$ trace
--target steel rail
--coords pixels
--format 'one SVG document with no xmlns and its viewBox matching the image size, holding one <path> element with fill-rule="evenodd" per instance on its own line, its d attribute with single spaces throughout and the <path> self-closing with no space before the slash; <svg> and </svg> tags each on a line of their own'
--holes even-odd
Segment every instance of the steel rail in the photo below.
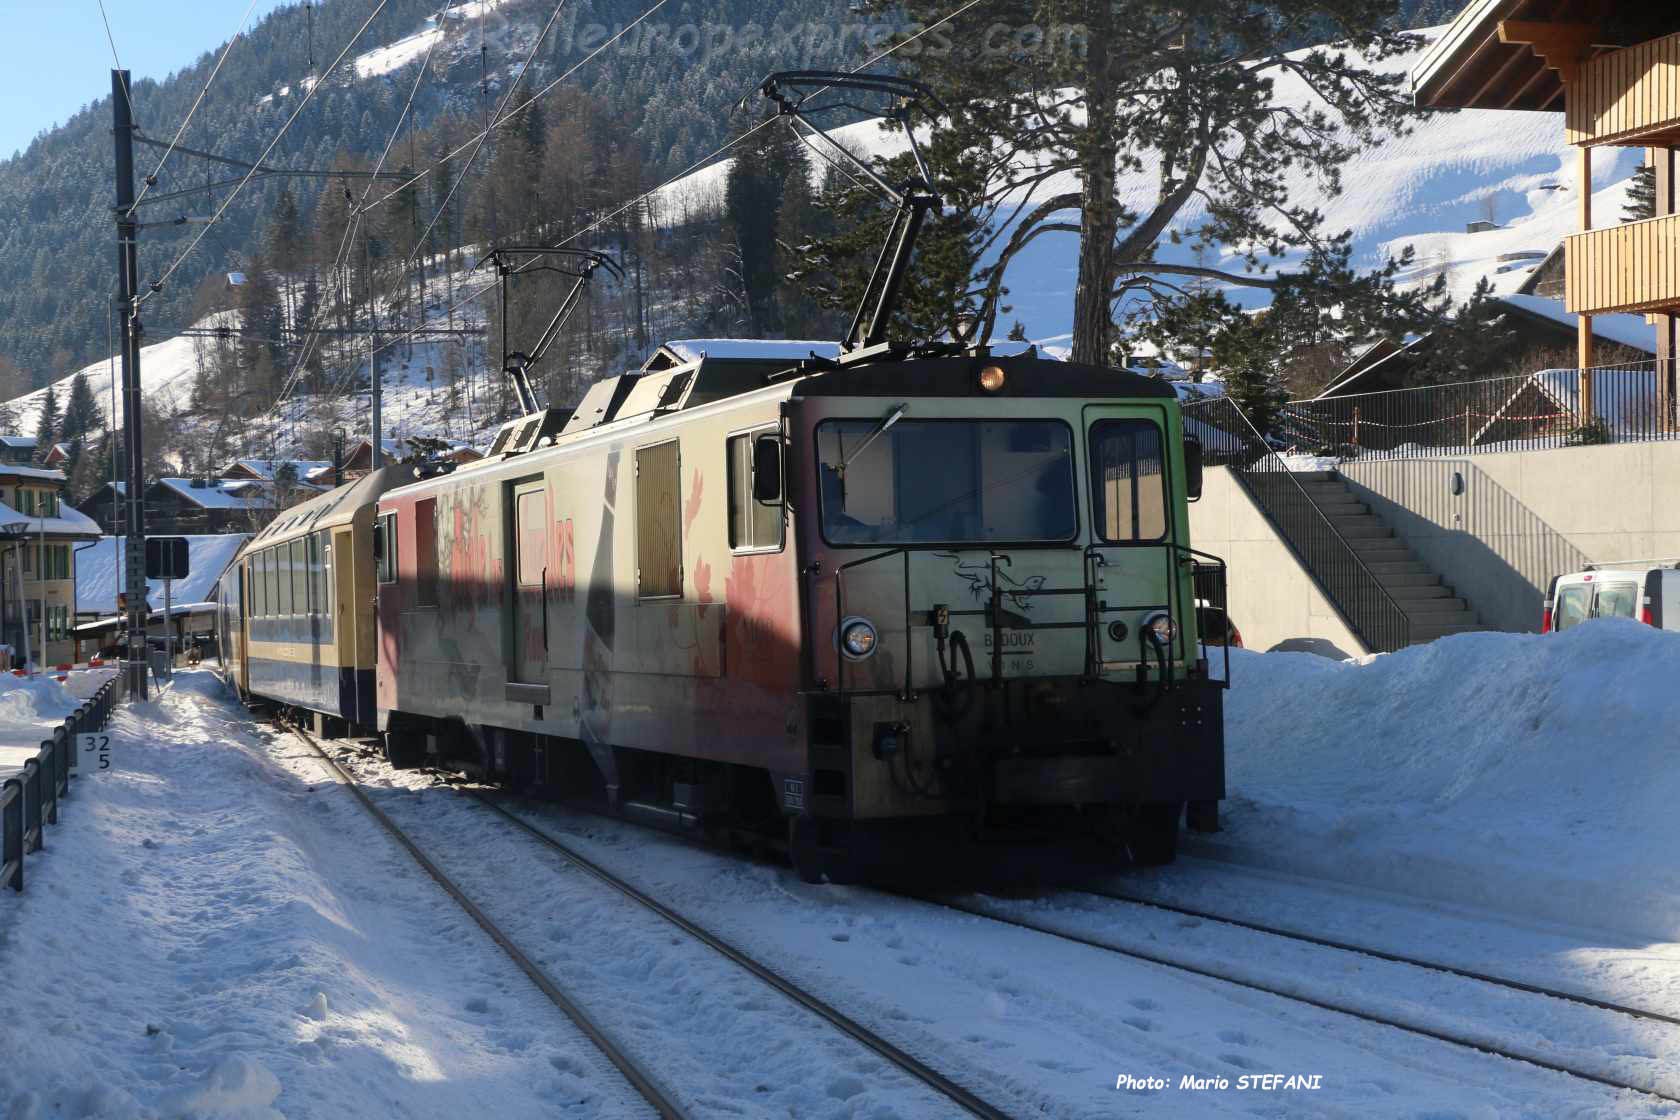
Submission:
<svg viewBox="0 0 1680 1120">
<path fill-rule="evenodd" d="M 1272 936 L 1471 980 L 1485 984 L 1675 1026 L 1680 1026 L 1680 1016 L 1617 1003 L 1581 994 L 1438 962 L 1270 925 L 1184 905 L 1088 887 L 1069 887 L 1069 891 L 1228 925 Z"/>
<path fill-rule="evenodd" d="M 1161 954 L 1122 946 L 1094 937 L 1071 932 L 945 898 L 911 892 L 888 891 L 894 895 L 1052 937 L 1171 970 L 1260 993 L 1343 1016 L 1496 1057 L 1502 1058 L 1617 1090 L 1634 1092 L 1667 1102 L 1680 1104 L 1680 1096 L 1581 1070 L 1528 1053 L 1520 1052 L 1448 1031 L 1412 1024 L 1324 999 L 1295 992 Z"/>
<path fill-rule="evenodd" d="M 561 855 L 578 869 L 586 872 L 672 924 L 829 1023 L 929 1087 L 957 1103 L 969 1113 L 990 1120 L 1010 1120 L 1009 1114 L 993 1105 L 761 963 L 727 941 L 655 899 L 481 792 L 466 790 L 470 795 Z"/>
<path fill-rule="evenodd" d="M 555 1004 L 623 1075 L 633 1088 L 656 1110 L 662 1120 L 689 1120 L 689 1114 L 672 1100 L 656 1079 L 625 1053 L 595 1020 L 550 979 L 418 846 L 388 815 L 367 796 L 350 772 L 328 754 L 308 732 L 287 721 L 276 719 L 276 723 L 305 743 L 327 765 L 339 783 L 347 787 L 364 808 L 495 943 L 551 1002 Z"/>
</svg>

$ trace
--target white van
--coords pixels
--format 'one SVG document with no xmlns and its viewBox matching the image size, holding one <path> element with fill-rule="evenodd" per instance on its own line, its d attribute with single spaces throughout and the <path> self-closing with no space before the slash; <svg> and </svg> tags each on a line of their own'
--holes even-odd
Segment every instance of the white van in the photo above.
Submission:
<svg viewBox="0 0 1680 1120">
<path fill-rule="evenodd" d="M 1541 633 L 1560 632 L 1591 618 L 1608 617 L 1632 618 L 1661 629 L 1680 630 L 1680 560 L 1632 561 L 1589 565 L 1584 571 L 1553 577 L 1545 600 Z"/>
</svg>

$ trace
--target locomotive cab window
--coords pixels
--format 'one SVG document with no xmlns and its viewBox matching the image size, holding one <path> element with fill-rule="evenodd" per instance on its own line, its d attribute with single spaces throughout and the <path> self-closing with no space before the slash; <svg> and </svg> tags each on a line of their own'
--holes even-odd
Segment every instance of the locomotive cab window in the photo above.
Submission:
<svg viewBox="0 0 1680 1120">
<path fill-rule="evenodd" d="M 784 523 L 783 519 L 780 436 L 773 430 L 730 437 L 727 443 L 729 542 L 731 549 L 738 552 L 779 550 L 783 546 Z"/>
<path fill-rule="evenodd" d="M 1159 425 L 1148 419 L 1101 420 L 1090 427 L 1091 482 L 1097 538 L 1109 542 L 1154 541 L 1165 538 L 1167 530 L 1167 497 L 1162 437 Z"/>
<path fill-rule="evenodd" d="M 908 544 L 1024 542 L 1058 542 L 1072 539 L 1078 531 L 1071 430 L 1060 420 L 908 420 L 900 407 L 881 420 L 826 420 L 816 427 L 823 535 L 832 544 Z"/>
<path fill-rule="evenodd" d="M 642 598 L 678 598 L 683 594 L 681 540 L 680 466 L 679 442 L 668 442 L 639 449 L 635 453 L 637 572 L 638 595 Z"/>
<path fill-rule="evenodd" d="M 374 522 L 373 543 L 376 579 L 379 584 L 390 584 L 396 581 L 396 550 L 395 513 L 383 513 Z"/>
</svg>

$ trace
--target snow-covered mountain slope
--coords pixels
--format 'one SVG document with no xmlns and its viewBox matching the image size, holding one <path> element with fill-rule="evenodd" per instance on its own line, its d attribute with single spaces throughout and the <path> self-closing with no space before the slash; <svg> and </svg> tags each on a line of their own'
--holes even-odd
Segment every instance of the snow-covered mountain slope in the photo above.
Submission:
<svg viewBox="0 0 1680 1120">
<path fill-rule="evenodd" d="M 1406 282 L 1421 285 L 1442 274 L 1455 297 L 1464 298 L 1485 275 L 1500 294 L 1513 293 L 1539 261 L 1576 227 L 1575 151 L 1564 142 L 1561 114 L 1465 111 L 1427 117 L 1411 132 L 1362 153 L 1344 170 L 1345 191 L 1329 197 L 1303 172 L 1295 172 L 1293 198 L 1324 210 L 1327 229 L 1352 231 L 1358 265 L 1371 268 L 1410 244 L 1418 259 Z M 495 430 L 479 401 L 498 375 L 487 367 L 481 344 L 424 341 L 381 358 L 388 436 L 421 435 L 481 443 Z M 1042 236 L 1013 262 L 1008 277 L 1010 313 L 1048 353 L 1063 351 L 1070 329 L 1077 251 L 1075 234 Z M 366 392 L 329 403 L 310 397 L 249 426 L 247 452 L 268 455 L 299 454 L 296 438 L 304 429 L 359 431 L 366 423 Z M 186 404 L 195 368 L 193 339 L 175 338 L 146 347 L 141 357 L 147 398 L 175 408 Z M 1639 151 L 1618 149 L 1597 155 L 1593 209 L 1602 224 L 1619 220 Z M 667 214 L 717 208 L 730 165 L 726 159 L 666 187 Z M 903 142 L 871 121 L 838 129 L 839 138 L 858 151 L 890 154 Z M 449 35 L 430 27 L 359 58 L 370 69 L 393 64 L 391 52 L 423 55 L 431 35 Z M 450 407 L 442 373 L 445 346 L 463 346 L 456 361 L 471 383 L 458 407 Z M 1135 208 L 1145 206 L 1157 189 L 1151 167 L 1121 178 L 1122 201 Z M 39 390 L 15 401 L 19 431 L 34 431 L 42 394 Z M 100 360 L 85 368 L 103 407 L 108 395 L 108 363 Z M 1295 79 L 1284 77 L 1277 82 L 1280 100 L 1305 105 L 1309 96 Z M 476 20 L 493 0 L 451 8 L 446 23 Z M 1234 299 L 1251 306 L 1265 302 L 1263 289 L 1233 289 Z M 1199 263 L 1240 272 L 1235 253 Z M 1046 194 L 1077 186 L 1069 174 L 1040 188 Z M 1189 262 L 1187 249 L 1164 244 L 1161 258 Z M 1386 63 L 1397 73 L 1407 72 L 1417 57 L 1409 54 Z M 1467 225 L 1491 218 L 1499 228 L 1470 234 Z M 1180 217 L 1180 227 L 1198 222 L 1202 211 L 1192 207 Z M 428 300 L 442 308 L 446 293 L 428 290 Z M 56 383 L 61 404 L 69 390 L 67 375 Z M 471 305 L 462 310 L 471 319 L 483 313 Z M 365 384 L 365 366 L 349 379 Z M 1651 330 L 1633 321 L 1631 330 Z"/>
<path fill-rule="evenodd" d="M 1500 294 L 1514 292 L 1541 258 L 1577 227 L 1576 152 L 1564 139 L 1562 113 L 1470 111 L 1436 114 L 1419 122 L 1413 131 L 1360 153 L 1343 171 L 1344 191 L 1330 196 L 1301 168 L 1291 173 L 1291 199 L 1323 210 L 1327 231 L 1352 231 L 1357 266 L 1369 268 L 1412 245 L 1418 261 L 1405 280 L 1416 286 L 1443 274 L 1454 298 L 1465 298 L 1486 275 Z M 1013 262 L 1006 278 L 1014 313 L 1034 340 L 1054 346 L 1069 335 L 1077 261 L 1077 236 L 1057 233 L 1040 237 Z M 1596 152 L 1593 211 L 1602 225 L 1619 221 L 1632 175 L 1641 158 L 1637 148 Z M 670 186 L 671 199 L 702 206 L 720 199 L 729 164 L 723 161 Z M 860 153 L 893 154 L 904 146 L 896 133 L 887 133 L 872 121 L 835 130 L 841 141 Z M 1134 210 L 1148 210 L 1157 192 L 1156 167 L 1121 176 L 1120 201 Z M 1242 271 L 1236 252 L 1195 263 L 1186 247 L 1162 244 L 1161 260 Z M 1276 84 L 1279 101 L 1305 108 L 1312 98 L 1298 78 L 1282 75 Z M 1391 72 L 1406 74 L 1442 28 L 1421 30 L 1426 46 L 1383 64 Z M 1075 176 L 1068 172 L 1040 186 L 1038 198 L 1078 189 Z M 1228 294 L 1247 307 L 1265 303 L 1263 290 L 1234 289 Z M 1184 230 L 1205 215 L 1199 202 L 1184 210 L 1176 226 Z M 1469 234 L 1469 223 L 1491 219 L 1500 229 Z M 1523 250 L 1536 255 L 1518 264 L 1499 257 Z"/>
</svg>

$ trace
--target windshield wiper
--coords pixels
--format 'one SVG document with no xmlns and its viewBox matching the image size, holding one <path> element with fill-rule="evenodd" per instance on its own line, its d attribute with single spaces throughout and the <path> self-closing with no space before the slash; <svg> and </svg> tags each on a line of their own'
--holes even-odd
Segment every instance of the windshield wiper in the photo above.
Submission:
<svg viewBox="0 0 1680 1120">
<path fill-rule="evenodd" d="M 836 469 L 843 480 L 846 469 L 876 439 L 900 420 L 907 410 L 907 404 L 898 404 L 892 408 L 863 441 L 847 455 L 843 455 L 842 460 Z"/>
</svg>

